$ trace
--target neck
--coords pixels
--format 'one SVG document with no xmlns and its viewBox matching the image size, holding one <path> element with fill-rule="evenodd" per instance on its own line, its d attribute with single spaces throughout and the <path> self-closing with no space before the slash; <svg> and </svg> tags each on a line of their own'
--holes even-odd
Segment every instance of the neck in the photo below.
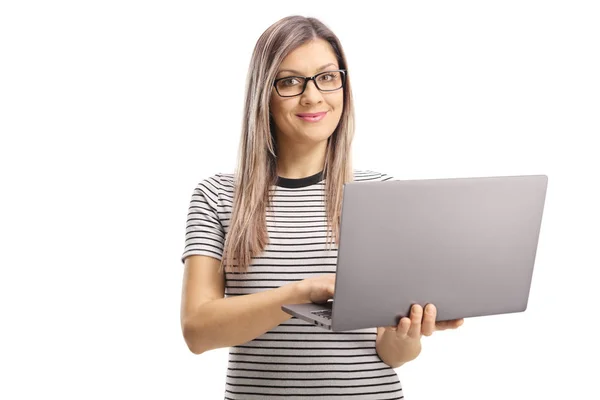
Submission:
<svg viewBox="0 0 600 400">
<path fill-rule="evenodd" d="M 284 178 L 295 179 L 302 178 L 314 175 L 320 172 L 324 169 L 324 165 L 327 146 L 327 140 L 315 143 L 293 143 L 293 145 L 288 145 L 285 143 L 278 142 L 277 175 Z"/>
</svg>

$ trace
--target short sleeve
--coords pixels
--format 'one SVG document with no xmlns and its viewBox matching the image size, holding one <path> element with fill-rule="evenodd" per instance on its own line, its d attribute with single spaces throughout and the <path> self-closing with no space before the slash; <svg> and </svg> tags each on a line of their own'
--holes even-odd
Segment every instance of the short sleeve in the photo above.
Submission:
<svg viewBox="0 0 600 400">
<path fill-rule="evenodd" d="M 185 244 L 184 251 L 181 257 L 182 263 L 185 263 L 185 258 L 191 255 L 206 255 L 221 260 L 223 253 L 225 238 L 225 233 L 218 214 L 219 195 L 221 188 L 219 173 L 203 180 L 197 185 L 192 194 L 187 216 L 185 236 Z"/>
<path fill-rule="evenodd" d="M 396 180 L 390 175 L 385 173 L 381 173 L 380 180 L 383 181 L 387 181 Z"/>
<path fill-rule="evenodd" d="M 389 181 L 396 180 L 394 177 L 388 174 L 376 171 L 370 170 L 354 170 L 354 180 L 357 181 L 371 182 L 376 181 Z"/>
</svg>

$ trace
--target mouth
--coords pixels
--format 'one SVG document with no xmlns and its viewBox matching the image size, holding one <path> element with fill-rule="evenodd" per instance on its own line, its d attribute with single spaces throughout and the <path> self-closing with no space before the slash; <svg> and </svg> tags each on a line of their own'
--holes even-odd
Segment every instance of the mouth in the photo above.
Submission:
<svg viewBox="0 0 600 400">
<path fill-rule="evenodd" d="M 318 113 L 300 113 L 296 114 L 299 118 L 305 121 L 311 122 L 315 122 L 319 121 L 323 119 L 327 113 L 328 112 L 320 112 Z"/>
</svg>

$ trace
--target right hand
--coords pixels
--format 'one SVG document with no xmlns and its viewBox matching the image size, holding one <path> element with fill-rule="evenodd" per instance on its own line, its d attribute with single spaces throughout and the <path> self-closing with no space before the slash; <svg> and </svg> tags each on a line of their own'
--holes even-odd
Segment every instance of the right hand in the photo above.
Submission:
<svg viewBox="0 0 600 400">
<path fill-rule="evenodd" d="M 326 303 L 328 300 L 333 298 L 335 286 L 336 273 L 326 274 L 305 279 L 301 281 L 297 282 L 298 286 L 302 293 L 303 298 L 308 302 L 319 303 Z"/>
</svg>

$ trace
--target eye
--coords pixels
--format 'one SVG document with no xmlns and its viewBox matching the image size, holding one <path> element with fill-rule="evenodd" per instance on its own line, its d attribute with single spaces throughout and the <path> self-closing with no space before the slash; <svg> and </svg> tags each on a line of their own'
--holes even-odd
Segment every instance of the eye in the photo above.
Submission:
<svg viewBox="0 0 600 400">
<path fill-rule="evenodd" d="M 281 86 L 292 86 L 296 85 L 300 83 L 300 81 L 298 78 L 294 77 L 288 77 L 290 78 L 285 78 L 279 81 L 278 84 Z"/>
<path fill-rule="evenodd" d="M 320 76 L 319 75 L 319 80 L 322 81 L 329 81 L 338 79 L 339 73 L 335 72 L 330 72 L 332 73 L 327 73 Z"/>
</svg>

